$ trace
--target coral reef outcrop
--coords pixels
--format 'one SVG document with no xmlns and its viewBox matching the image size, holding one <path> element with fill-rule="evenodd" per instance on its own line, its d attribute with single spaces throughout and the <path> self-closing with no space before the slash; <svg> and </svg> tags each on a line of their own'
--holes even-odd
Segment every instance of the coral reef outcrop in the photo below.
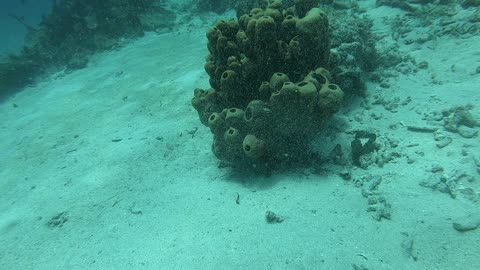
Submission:
<svg viewBox="0 0 480 270">
<path fill-rule="evenodd" d="M 280 1 L 273 1 L 265 8 L 255 8 L 237 20 L 219 20 L 207 33 L 209 55 L 206 58 L 205 69 L 209 76 L 211 88 L 207 90 L 195 89 L 192 104 L 197 111 L 201 122 L 209 127 L 214 137 L 211 151 L 221 160 L 243 168 L 252 167 L 264 172 L 294 164 L 303 164 L 308 160 L 310 153 L 309 146 L 315 135 L 321 131 L 323 124 L 329 117 L 340 109 L 344 94 L 340 87 L 333 82 L 330 72 L 323 67 L 328 65 L 330 53 L 330 41 L 327 14 L 319 8 L 312 7 L 314 1 L 299 1 L 292 7 L 284 10 Z"/>
</svg>

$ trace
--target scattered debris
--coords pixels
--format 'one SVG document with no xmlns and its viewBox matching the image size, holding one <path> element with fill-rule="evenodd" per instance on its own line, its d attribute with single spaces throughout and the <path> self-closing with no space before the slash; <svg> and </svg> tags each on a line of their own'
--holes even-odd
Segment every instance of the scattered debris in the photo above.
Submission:
<svg viewBox="0 0 480 270">
<path fill-rule="evenodd" d="M 372 216 L 375 220 L 380 221 L 383 219 L 391 220 L 391 205 L 387 201 L 385 197 L 378 191 L 378 189 L 383 179 L 382 176 L 375 176 L 367 174 L 359 178 L 353 180 L 355 187 L 362 187 L 362 196 L 367 198 L 368 204 L 367 212 L 373 212 L 373 216 Z"/>
<path fill-rule="evenodd" d="M 398 140 L 390 138 L 385 135 L 378 137 L 373 133 L 365 131 L 355 131 L 355 139 L 351 143 L 352 160 L 354 165 L 364 169 L 366 169 L 371 165 L 375 164 L 380 167 L 382 167 L 386 164 L 402 156 L 400 152 L 395 149 L 399 146 Z"/>
<path fill-rule="evenodd" d="M 446 130 L 451 132 L 456 133 L 465 138 L 473 138 L 478 135 L 478 131 L 476 127 L 480 126 L 478 122 L 472 115 L 469 110 L 473 107 L 466 104 L 466 106 L 462 106 L 451 108 L 452 109 L 442 111 L 443 116 L 444 126 Z"/>
<path fill-rule="evenodd" d="M 355 133 L 355 138 L 351 143 L 352 158 L 353 164 L 357 166 L 361 166 L 362 165 L 360 159 L 361 156 L 366 154 L 371 153 L 377 149 L 377 147 L 375 143 L 376 139 L 376 134 L 374 133 L 369 132 L 365 131 L 358 131 L 356 132 Z M 368 139 L 367 143 L 362 144 L 361 139 Z"/>
<path fill-rule="evenodd" d="M 191 135 L 193 139 L 195 135 L 198 130 L 198 127 L 195 127 L 191 129 L 192 130 L 187 131 L 187 134 Z"/>
<path fill-rule="evenodd" d="M 136 203 L 135 202 L 128 208 L 130 209 L 128 209 L 130 213 L 137 215 L 143 214 L 143 211 L 138 207 L 136 207 Z"/>
<path fill-rule="evenodd" d="M 373 218 L 378 221 L 380 221 L 383 219 L 391 220 L 391 206 L 386 200 L 384 196 L 380 195 L 370 195 L 366 198 L 368 198 L 368 205 L 369 205 L 367 209 L 368 212 L 373 212 Z"/>
<path fill-rule="evenodd" d="M 407 164 L 412 164 L 416 162 L 416 158 L 415 158 L 411 156 L 407 156 Z"/>
<path fill-rule="evenodd" d="M 236 193 L 236 197 L 235 202 L 238 206 L 240 203 L 240 195 L 237 191 Z"/>
<path fill-rule="evenodd" d="M 434 140 L 437 142 L 436 145 L 440 149 L 445 147 L 452 143 L 452 141 L 453 141 L 451 137 L 447 136 L 440 131 L 439 130 L 434 132 Z"/>
<path fill-rule="evenodd" d="M 407 130 L 415 132 L 428 133 L 432 133 L 438 130 L 438 128 L 434 127 L 421 126 L 417 126 L 407 125 Z"/>
<path fill-rule="evenodd" d="M 427 179 L 420 182 L 419 185 L 425 187 L 429 188 L 433 190 L 437 190 L 443 193 L 447 193 L 454 199 L 460 194 L 458 193 L 465 195 L 466 198 L 472 200 L 477 200 L 478 194 L 470 187 L 465 187 L 464 185 L 474 182 L 474 179 L 475 178 L 463 171 L 456 170 L 448 175 L 443 173 L 443 169 L 432 169 L 433 174 Z"/>
<path fill-rule="evenodd" d="M 50 219 L 46 224 L 49 228 L 61 228 L 69 220 L 69 216 L 68 212 L 61 212 Z"/>
<path fill-rule="evenodd" d="M 435 165 L 433 165 L 430 171 L 433 173 L 437 173 L 445 171 L 444 170 L 444 169 L 441 165 L 437 164 Z"/>
<path fill-rule="evenodd" d="M 267 223 L 272 224 L 281 223 L 285 220 L 284 219 L 283 217 L 278 215 L 273 212 L 268 210 L 265 214 L 265 219 Z"/>
<path fill-rule="evenodd" d="M 457 133 L 461 136 L 468 139 L 476 137 L 478 134 L 478 130 L 469 127 L 463 126 L 459 126 L 457 129 Z"/>
<path fill-rule="evenodd" d="M 414 247 L 414 239 L 407 233 L 402 233 L 403 235 L 407 237 L 407 238 L 402 241 L 401 245 L 405 252 L 407 256 L 411 258 L 415 261 L 419 260 L 418 259 L 418 254 L 417 256 Z"/>
<path fill-rule="evenodd" d="M 475 130 L 475 128 L 480 126 L 480 123 L 473 116 L 470 111 L 474 107 L 471 105 L 465 105 L 463 106 L 456 106 L 446 109 L 439 111 L 434 111 L 428 114 L 426 114 L 424 119 L 429 120 L 431 123 L 436 124 L 443 125 L 447 131 L 454 133 L 459 133 L 459 129 L 466 127 L 467 133 L 469 129 Z M 463 129 L 462 132 L 466 132 Z"/>
<path fill-rule="evenodd" d="M 396 113 L 401 103 L 400 97 L 394 97 L 393 99 L 389 100 L 385 99 L 385 98 L 378 95 L 375 95 L 373 96 L 375 100 L 372 103 L 372 105 L 379 105 L 383 106 L 384 109 L 392 113 Z"/>
<path fill-rule="evenodd" d="M 350 181 L 352 179 L 352 175 L 350 171 L 345 171 L 347 170 L 343 171 L 342 171 L 337 174 L 342 178 L 342 179 L 346 181 Z"/>
<path fill-rule="evenodd" d="M 332 161 L 332 163 L 337 165 L 344 166 L 348 163 L 345 157 L 344 153 L 340 144 L 336 144 L 336 145 L 332 151 L 330 153 L 328 157 L 328 159 Z"/>
</svg>

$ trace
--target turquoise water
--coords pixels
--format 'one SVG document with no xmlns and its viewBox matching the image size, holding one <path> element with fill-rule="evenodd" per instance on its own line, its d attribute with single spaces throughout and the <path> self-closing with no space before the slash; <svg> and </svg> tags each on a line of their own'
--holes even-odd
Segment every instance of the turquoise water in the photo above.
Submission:
<svg viewBox="0 0 480 270">
<path fill-rule="evenodd" d="M 283 5 L 258 1 L 54 1 L 25 1 L 1 2 L 0 91 L 0 269 L 476 269 L 480 268 L 480 150 L 479 133 L 480 65 L 480 15 L 477 1 L 284 1 Z M 244 16 L 245 10 L 260 7 Z"/>
</svg>

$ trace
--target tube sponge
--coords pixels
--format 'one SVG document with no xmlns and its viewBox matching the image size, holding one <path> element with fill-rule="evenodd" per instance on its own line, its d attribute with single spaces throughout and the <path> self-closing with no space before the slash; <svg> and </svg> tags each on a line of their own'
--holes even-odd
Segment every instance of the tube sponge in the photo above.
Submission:
<svg viewBox="0 0 480 270">
<path fill-rule="evenodd" d="M 296 24 L 297 18 L 291 15 L 289 15 L 285 17 L 281 24 L 281 33 L 283 37 L 283 40 L 288 42 L 295 36 Z"/>
<path fill-rule="evenodd" d="M 329 83 L 331 81 L 331 77 L 329 73 L 326 69 L 322 69 L 320 68 L 316 70 L 309 72 L 309 73 L 304 79 L 304 81 L 310 82 L 314 84 L 319 91 L 324 85 Z"/>
<path fill-rule="evenodd" d="M 247 125 L 251 128 L 255 130 L 263 130 L 269 127 L 271 122 L 272 112 L 267 103 L 260 100 L 253 100 L 248 104 L 244 114 L 244 118 Z"/>
<path fill-rule="evenodd" d="M 240 109 L 236 108 L 231 108 L 227 110 L 226 109 L 226 114 L 225 118 L 226 126 L 231 127 L 232 127 L 239 129 L 244 129 L 245 125 L 244 118 L 244 111 Z"/>
<path fill-rule="evenodd" d="M 330 113 L 337 112 L 340 108 L 344 95 L 343 91 L 341 89 L 338 85 L 334 84 L 326 84 L 320 89 L 319 94 L 319 105 L 323 111 L 329 112 Z"/>
<path fill-rule="evenodd" d="M 260 158 L 264 155 L 266 150 L 264 141 L 259 139 L 254 135 L 250 134 L 249 134 L 247 135 L 246 135 L 243 141 L 243 150 L 245 154 L 246 155 L 251 158 L 256 159 Z"/>
<path fill-rule="evenodd" d="M 314 37 L 315 36 L 323 36 L 325 32 L 328 28 L 328 21 L 325 12 L 318 8 L 314 8 L 309 11 L 304 18 L 297 20 L 296 25 L 297 30 L 302 34 Z"/>
<path fill-rule="evenodd" d="M 220 81 L 221 89 L 225 91 L 228 95 L 233 94 L 238 87 L 238 75 L 235 71 L 231 70 L 226 70 L 226 71 L 222 73 Z"/>
<path fill-rule="evenodd" d="M 270 84 L 274 91 L 279 91 L 282 87 L 284 83 L 290 81 L 289 77 L 286 74 L 277 72 L 273 74 L 270 80 Z"/>
<path fill-rule="evenodd" d="M 272 17 L 268 16 L 261 16 L 257 21 L 255 27 L 255 40 L 258 42 L 276 42 L 276 25 L 275 21 Z"/>
<path fill-rule="evenodd" d="M 296 97 L 298 96 L 299 92 L 297 85 L 291 82 L 285 82 L 282 87 L 280 92 L 282 96 L 286 97 L 287 100 L 292 100 Z"/>
<path fill-rule="evenodd" d="M 235 128 L 231 127 L 230 128 L 226 130 L 224 134 L 224 138 L 227 143 L 232 144 L 239 143 L 241 140 L 241 135 L 239 130 Z"/>
<path fill-rule="evenodd" d="M 316 98 L 317 93 L 317 89 L 313 83 L 305 81 L 303 81 L 297 84 L 298 90 L 299 95 L 304 98 L 312 99 Z"/>
<path fill-rule="evenodd" d="M 223 155 L 223 159 L 228 161 L 231 162 L 235 162 L 242 159 L 243 156 L 242 145 L 243 136 L 241 131 L 235 128 L 231 127 L 225 131 L 224 136 L 224 142 L 225 146 L 224 148 L 225 150 Z"/>
<path fill-rule="evenodd" d="M 214 134 L 218 134 L 222 132 L 225 128 L 224 122 L 225 124 L 224 115 L 214 112 L 216 113 L 212 113 L 208 120 L 208 126 L 209 126 L 212 133 Z"/>
</svg>

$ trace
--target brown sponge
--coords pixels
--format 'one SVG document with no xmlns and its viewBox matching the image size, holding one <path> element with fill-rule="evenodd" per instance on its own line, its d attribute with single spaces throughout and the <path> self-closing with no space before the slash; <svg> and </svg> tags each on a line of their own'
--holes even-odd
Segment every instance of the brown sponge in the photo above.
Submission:
<svg viewBox="0 0 480 270">
<path fill-rule="evenodd" d="M 227 110 L 225 110 L 226 115 L 225 118 L 226 126 L 231 127 L 233 127 L 241 130 L 244 129 L 245 125 L 244 118 L 244 111 L 240 109 L 236 108 L 231 108 Z"/>
<path fill-rule="evenodd" d="M 192 104 L 197 111 L 203 124 L 207 125 L 213 134 L 214 139 L 212 150 L 219 159 L 233 164 L 238 168 L 264 167 L 266 171 L 310 159 L 309 146 L 315 135 L 321 130 L 325 120 L 340 108 L 343 92 L 337 85 L 333 84 L 331 74 L 321 66 L 331 67 L 330 52 L 330 42 L 327 17 L 323 11 L 313 7 L 318 6 L 318 0 L 295 0 L 295 5 L 284 10 L 280 0 L 269 1 L 269 7 L 252 9 L 249 14 L 242 15 L 237 22 L 233 20 L 220 20 L 207 33 L 209 53 L 206 58 L 205 70 L 209 76 L 210 88 L 207 92 L 196 88 Z"/>
<path fill-rule="evenodd" d="M 289 77 L 286 74 L 277 72 L 273 74 L 270 80 L 270 86 L 274 89 L 272 90 L 277 91 L 281 89 L 284 83 L 290 81 Z"/>
<path fill-rule="evenodd" d="M 320 89 L 319 94 L 319 105 L 322 110 L 331 114 L 332 113 L 336 112 L 340 109 L 344 94 L 340 87 L 338 85 L 334 84 L 326 84 Z"/>
<path fill-rule="evenodd" d="M 325 12 L 318 8 L 314 8 L 309 10 L 305 17 L 297 20 L 296 27 L 299 32 L 306 35 L 313 36 L 323 35 L 323 33 L 328 27 L 328 21 Z"/>
<path fill-rule="evenodd" d="M 243 141 L 243 150 L 245 154 L 246 155 L 251 158 L 256 159 L 260 158 L 264 155 L 266 150 L 264 141 L 259 139 L 254 135 L 250 134 L 249 134 L 247 135 L 246 135 Z"/>
<path fill-rule="evenodd" d="M 244 114 L 244 119 L 249 128 L 259 131 L 259 130 L 263 130 L 269 127 L 271 123 L 272 112 L 269 106 L 266 102 L 259 100 L 253 100 L 248 104 Z"/>
<path fill-rule="evenodd" d="M 217 112 L 213 113 L 212 113 L 208 120 L 208 126 L 209 126 L 212 133 L 217 135 L 222 132 L 225 128 L 225 124 L 224 126 L 225 121 L 224 117 L 226 117 L 220 113 L 215 113 Z"/>
<path fill-rule="evenodd" d="M 276 44 L 276 25 L 275 21 L 272 17 L 268 16 L 261 16 L 257 21 L 255 27 L 255 40 L 258 42 L 275 42 Z"/>
</svg>

